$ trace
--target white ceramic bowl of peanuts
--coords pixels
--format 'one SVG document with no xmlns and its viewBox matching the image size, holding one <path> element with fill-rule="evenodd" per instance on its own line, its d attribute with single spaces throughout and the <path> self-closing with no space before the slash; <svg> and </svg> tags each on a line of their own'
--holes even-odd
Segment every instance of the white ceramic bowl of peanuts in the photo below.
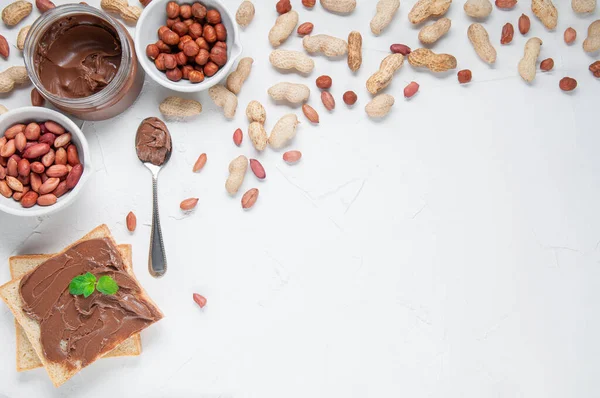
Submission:
<svg viewBox="0 0 600 398">
<path fill-rule="evenodd" d="M 162 86 L 178 92 L 198 92 L 206 90 L 218 83 L 226 77 L 242 51 L 238 26 L 233 16 L 220 0 L 204 0 L 200 1 L 188 0 L 154 0 L 144 10 L 137 23 L 134 41 L 139 60 L 147 75 Z M 170 25 L 170 29 L 162 28 L 168 32 L 161 32 L 159 38 L 159 28 Z M 184 49 L 182 37 L 191 42 Z M 177 16 L 168 21 L 169 16 Z M 165 63 L 165 54 L 169 59 Z M 176 2 L 177 6 L 168 4 Z M 170 68 L 169 63 L 175 66 Z"/>
<path fill-rule="evenodd" d="M 19 216 L 36 217 L 54 213 L 70 205 L 82 190 L 92 170 L 90 155 L 86 138 L 76 124 L 67 117 L 55 111 L 40 107 L 25 107 L 10 111 L 0 116 L 0 211 Z"/>
</svg>

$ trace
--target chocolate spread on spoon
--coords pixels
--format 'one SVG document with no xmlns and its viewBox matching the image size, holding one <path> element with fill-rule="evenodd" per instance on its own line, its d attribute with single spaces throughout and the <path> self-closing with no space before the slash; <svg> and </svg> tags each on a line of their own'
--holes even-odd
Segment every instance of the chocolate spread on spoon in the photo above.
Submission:
<svg viewBox="0 0 600 398">
<path fill-rule="evenodd" d="M 169 131 L 164 122 L 158 118 L 154 117 L 143 119 L 138 129 L 136 137 L 136 151 L 139 159 L 143 162 L 149 162 L 157 166 L 161 166 L 166 162 L 172 147 L 171 138 Z"/>
</svg>

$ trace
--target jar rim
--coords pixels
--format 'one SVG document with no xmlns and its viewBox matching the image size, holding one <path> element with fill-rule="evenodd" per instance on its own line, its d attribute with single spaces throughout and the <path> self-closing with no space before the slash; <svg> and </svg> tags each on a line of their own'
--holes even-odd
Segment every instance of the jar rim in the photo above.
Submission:
<svg viewBox="0 0 600 398">
<path fill-rule="evenodd" d="M 132 59 L 131 48 L 128 38 L 128 33 L 120 23 L 109 15 L 98 9 L 84 4 L 65 4 L 46 11 L 32 25 L 26 39 L 24 47 L 24 61 L 29 76 L 34 86 L 50 101 L 59 105 L 78 109 L 99 106 L 111 100 L 118 92 L 128 77 Z M 67 98 L 55 95 L 47 90 L 40 81 L 34 62 L 37 42 L 55 22 L 61 19 L 77 15 L 87 15 L 99 18 L 108 23 L 118 35 L 122 50 L 120 66 L 111 82 L 98 92 L 86 97 L 76 98 Z"/>
</svg>

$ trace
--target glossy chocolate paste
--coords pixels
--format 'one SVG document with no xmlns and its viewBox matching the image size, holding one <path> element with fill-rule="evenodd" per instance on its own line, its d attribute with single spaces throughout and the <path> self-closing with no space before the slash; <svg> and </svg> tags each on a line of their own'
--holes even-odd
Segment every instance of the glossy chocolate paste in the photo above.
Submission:
<svg viewBox="0 0 600 398">
<path fill-rule="evenodd" d="M 88 97 L 102 90 L 113 80 L 121 64 L 122 49 L 118 34 L 108 23 L 95 16 L 82 14 L 64 17 L 52 25 L 37 44 L 34 57 L 34 63 L 40 80 L 45 89 L 57 96 L 64 98 L 81 98 Z"/>
<path fill-rule="evenodd" d="M 62 363 L 70 367 L 85 366 L 116 346 L 129 337 L 162 318 L 162 313 L 154 305 L 143 298 L 139 285 L 129 274 L 117 249 L 110 239 L 102 238 L 80 242 L 65 252 L 49 259 L 23 278 L 20 284 L 20 292 L 25 313 L 40 324 L 42 347 L 47 360 Z M 119 289 L 115 295 L 106 295 L 96 291 L 89 297 L 70 295 L 69 284 L 73 278 L 90 271 L 98 279 L 104 275 L 110 275 L 117 282 Z"/>
<path fill-rule="evenodd" d="M 163 121 L 155 117 L 151 117 L 143 120 L 138 129 L 136 137 L 136 151 L 139 159 L 143 162 L 150 162 L 155 165 L 159 166 L 163 165 L 166 161 L 172 148 L 171 137 L 167 127 Z"/>
</svg>

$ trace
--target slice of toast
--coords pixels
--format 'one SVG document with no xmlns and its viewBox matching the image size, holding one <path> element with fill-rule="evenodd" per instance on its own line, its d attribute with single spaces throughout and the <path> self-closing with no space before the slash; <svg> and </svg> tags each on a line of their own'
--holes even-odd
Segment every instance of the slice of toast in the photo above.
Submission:
<svg viewBox="0 0 600 398">
<path fill-rule="evenodd" d="M 22 372 L 42 367 L 43 365 L 20 324 L 15 319 L 16 337 L 16 368 L 18 372 Z M 19 279 L 53 256 L 54 255 L 26 255 L 22 256 L 16 256 L 9 258 L 9 266 L 12 279 Z M 142 350 L 141 343 L 141 339 L 139 334 L 135 334 L 126 340 L 114 349 L 106 354 L 103 358 L 126 356 L 136 356 L 140 355 Z M 128 272 L 133 276 L 132 267 L 132 250 L 131 245 L 119 245 L 118 248 L 122 256 Z"/>
<path fill-rule="evenodd" d="M 0 297 L 6 303 L 21 326 L 32 345 L 36 353 L 42 362 L 53 384 L 57 387 L 63 384 L 81 370 L 84 366 L 79 362 L 74 366 L 68 366 L 63 363 L 49 361 L 44 354 L 43 348 L 40 340 L 41 334 L 41 328 L 39 323 L 25 314 L 23 310 L 23 304 L 20 293 L 20 284 L 22 277 L 11 281 L 0 287 Z M 63 253 L 73 246 L 85 241 L 89 240 L 106 238 L 110 240 L 115 247 L 117 246 L 106 225 L 101 225 L 65 249 L 59 254 Z M 150 298 L 142 287 L 138 284 L 140 295 L 159 315 L 158 321 L 163 315 L 156 305 Z M 111 344 L 107 344 L 101 351 L 98 356 L 89 362 L 91 364 L 121 343 L 126 339 Z"/>
</svg>

